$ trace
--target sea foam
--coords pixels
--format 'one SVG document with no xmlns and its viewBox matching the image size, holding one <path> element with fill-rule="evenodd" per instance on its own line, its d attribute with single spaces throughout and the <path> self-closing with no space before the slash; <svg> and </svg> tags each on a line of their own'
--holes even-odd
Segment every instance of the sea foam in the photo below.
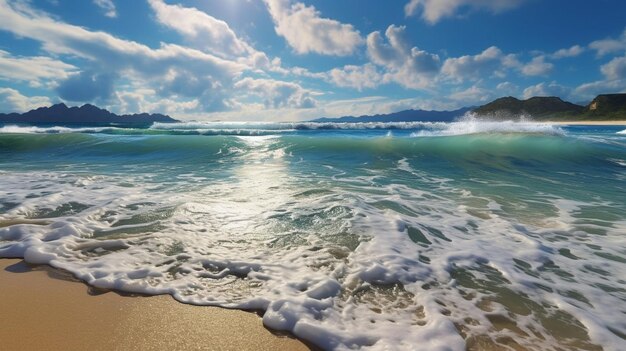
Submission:
<svg viewBox="0 0 626 351">
<path fill-rule="evenodd" d="M 76 128 L 57 126 L 47 127 L 29 126 L 7 125 L 0 128 L 0 134 L 4 133 L 7 134 L 45 134 L 68 133 L 98 133 L 106 131 L 119 130 L 123 128 L 109 127 L 76 127 Z"/>
<path fill-rule="evenodd" d="M 501 121 L 483 120 L 471 115 L 466 115 L 465 117 L 457 121 L 450 123 L 437 123 L 429 125 L 425 125 L 423 130 L 411 134 L 416 137 L 427 136 L 451 136 L 473 134 L 505 134 L 514 133 L 537 134 L 560 135 L 565 133 L 562 128 L 547 123 L 528 121 Z"/>
<path fill-rule="evenodd" d="M 66 144 L 67 135 L 0 135 L 0 145 L 20 144 L 0 149 L 0 257 L 24 257 L 27 262 L 48 264 L 69 271 L 92 286 L 146 294 L 168 294 L 185 303 L 264 311 L 263 322 L 270 328 L 286 330 L 325 349 L 400 349 L 461 350 L 468 348 L 593 349 L 620 350 L 626 330 L 623 305 L 625 208 L 620 192 L 624 168 L 612 160 L 624 158 L 624 151 L 615 146 L 548 132 L 536 138 L 487 138 L 486 144 L 463 138 L 411 138 L 379 133 L 372 137 L 293 135 L 222 137 L 154 135 L 82 135 Z M 44 160 L 34 158 L 43 152 Z"/>
</svg>

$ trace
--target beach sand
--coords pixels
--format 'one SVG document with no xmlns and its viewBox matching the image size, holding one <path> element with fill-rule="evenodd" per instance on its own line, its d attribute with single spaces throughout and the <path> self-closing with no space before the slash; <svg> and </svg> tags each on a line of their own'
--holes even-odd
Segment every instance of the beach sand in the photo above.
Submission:
<svg viewBox="0 0 626 351">
<path fill-rule="evenodd" d="M 278 335 L 265 328 L 256 313 L 212 307 L 193 306 L 180 303 L 168 296 L 123 296 L 115 292 L 98 290 L 87 286 L 73 278 L 70 274 L 47 266 L 33 266 L 16 259 L 0 259 L 0 349 L 5 350 L 204 350 L 309 350 L 307 346 L 298 340 L 285 335 Z"/>
</svg>

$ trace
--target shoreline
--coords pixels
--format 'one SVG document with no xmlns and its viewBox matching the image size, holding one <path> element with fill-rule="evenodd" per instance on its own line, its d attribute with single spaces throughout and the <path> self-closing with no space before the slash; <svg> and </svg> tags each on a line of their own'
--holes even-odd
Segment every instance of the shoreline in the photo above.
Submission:
<svg viewBox="0 0 626 351">
<path fill-rule="evenodd" d="M 91 287 L 75 278 L 70 273 L 45 265 L 31 265 L 20 259 L 10 259 L 0 258 L 0 337 L 4 350 L 35 349 L 57 350 L 80 349 L 104 350 L 119 349 L 164 350 L 171 349 L 268 350 L 286 349 L 291 350 L 311 350 L 310 346 L 286 333 L 272 331 L 264 327 L 261 318 L 253 312 L 216 307 L 189 305 L 178 302 L 168 295 L 149 296 L 126 294 Z"/>
<path fill-rule="evenodd" d="M 626 120 L 618 121 L 592 121 L 584 120 L 582 121 L 541 121 L 540 123 L 552 124 L 557 125 L 579 125 L 600 126 L 626 126 Z"/>
</svg>

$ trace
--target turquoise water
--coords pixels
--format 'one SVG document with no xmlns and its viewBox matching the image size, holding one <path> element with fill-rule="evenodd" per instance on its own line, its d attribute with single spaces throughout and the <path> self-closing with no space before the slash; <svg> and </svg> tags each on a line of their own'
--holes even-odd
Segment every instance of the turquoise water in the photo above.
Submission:
<svg viewBox="0 0 626 351">
<path fill-rule="evenodd" d="M 561 127 L 537 123 L 464 121 L 453 123 L 329 124 L 301 123 L 207 123 L 157 124 L 148 129 L 0 126 L 0 257 L 24 257 L 28 262 L 49 264 L 70 271 L 93 286 L 152 294 L 168 293 L 184 303 L 265 310 L 263 321 L 270 328 L 289 331 L 326 349 L 366 348 L 377 349 L 474 349 L 499 348 L 619 350 L 626 346 L 626 137 L 623 127 Z"/>
</svg>

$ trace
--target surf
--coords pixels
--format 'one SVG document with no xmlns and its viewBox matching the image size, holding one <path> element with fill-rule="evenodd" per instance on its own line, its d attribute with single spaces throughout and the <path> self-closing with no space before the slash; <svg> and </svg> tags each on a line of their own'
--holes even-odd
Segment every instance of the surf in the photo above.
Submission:
<svg viewBox="0 0 626 351">
<path fill-rule="evenodd" d="M 494 124 L 463 121 L 450 124 L 391 125 L 386 128 L 343 125 L 339 128 L 299 128 L 296 124 L 220 123 L 156 126 L 146 129 L 17 130 L 0 132 L 0 257 L 16 257 L 66 270 L 92 286 L 145 294 L 170 294 L 180 302 L 264 311 L 263 324 L 278 330 L 286 330 L 325 349 L 410 347 L 419 344 L 436 349 L 478 347 L 570 348 L 574 349 L 617 348 L 623 342 L 626 326 L 615 309 L 622 304 L 621 285 L 624 257 L 619 244 L 626 229 L 623 180 L 626 145 L 613 128 L 572 128 L 510 122 Z M 200 134 L 197 130 L 265 130 L 264 135 L 226 133 Z"/>
</svg>

